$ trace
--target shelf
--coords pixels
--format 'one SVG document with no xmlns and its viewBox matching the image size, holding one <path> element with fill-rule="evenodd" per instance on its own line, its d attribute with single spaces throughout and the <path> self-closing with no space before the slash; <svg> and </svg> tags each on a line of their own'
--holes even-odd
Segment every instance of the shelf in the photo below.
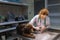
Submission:
<svg viewBox="0 0 60 40">
<path fill-rule="evenodd" d="M 4 29 L 0 30 L 0 33 L 8 31 L 15 30 L 17 28 L 15 27 L 11 27 L 13 28 Z"/>
<path fill-rule="evenodd" d="M 59 30 L 60 30 L 60 26 L 51 26 L 50 28 L 52 29 Z"/>
<path fill-rule="evenodd" d="M 60 0 L 47 0 L 48 4 L 55 4 L 60 3 Z"/>
<path fill-rule="evenodd" d="M 0 6 L 1 6 L 1 8 L 3 8 L 4 10 L 1 10 L 4 11 L 5 10 L 5 11 L 9 11 L 5 9 L 4 8 L 7 8 L 7 9 L 10 8 L 9 10 L 12 10 L 12 12 L 16 11 L 15 13 L 17 13 L 16 15 L 18 14 L 19 15 L 20 14 L 20 10 L 22 10 L 22 12 L 21 13 L 24 12 L 25 13 L 25 12 L 27 13 L 26 11 L 27 11 L 28 8 L 27 7 L 29 5 L 25 3 L 15 3 L 16 2 L 0 1 L 0 3 L 1 5 Z M 10 22 L 3 22 L 3 23 L 0 23 L 0 26 L 9 25 L 10 24 L 26 23 L 29 22 L 29 20 L 23 20 L 23 21 L 10 21 Z M 16 29 L 16 27 L 11 27 L 12 28 L 0 29 L 0 34 L 1 32 L 11 31 L 11 30 L 15 30 Z M 26 10 L 22 10 L 22 9 L 26 9 Z M 5 5 L 8 5 L 7 7 Z M 16 6 L 16 9 L 15 9 L 15 6 Z M 4 13 L 6 12 L 3 13 L 2 16 L 3 14 L 5 15 Z M 3 7 L 1 5 L 3 5 Z M 9 6 L 9 5 L 11 5 Z M 14 10 L 13 9 L 14 8 Z M 19 12 L 17 13 L 17 12 Z M 14 7 L 13 6 L 14 6 Z M 21 6 L 21 7 L 20 7 Z M 7 7 L 8 7 L 8 8 Z M 21 7 L 22 7 L 22 8 Z M 23 8 L 24 7 L 24 8 Z M 20 8 L 20 9 L 19 8 Z M 26 8 L 27 8 L 27 9 Z M 17 11 L 16 10 L 17 10 Z M 18 11 L 19 10 L 19 11 Z M 19 14 L 18 14 L 19 13 Z"/>
<path fill-rule="evenodd" d="M 29 4 L 24 3 L 20 3 L 10 2 L 4 1 L 0 1 L 0 3 L 5 4 L 15 5 L 19 5 L 17 6 L 22 5 L 28 6 L 27 5 Z"/>
<path fill-rule="evenodd" d="M 49 28 L 54 29 L 60 30 L 60 0 L 47 0 L 47 4 L 46 4 L 48 9 L 50 13 L 49 14 L 51 26 L 51 27 Z"/>
<path fill-rule="evenodd" d="M 60 23 L 60 19 L 54 18 L 50 18 L 50 21 L 54 23 Z"/>
<path fill-rule="evenodd" d="M 50 4 L 47 6 L 55 6 L 60 5 L 60 3 L 56 3 L 58 4 Z"/>
<path fill-rule="evenodd" d="M 8 22 L 0 23 L 0 27 L 2 25 L 6 25 L 10 24 L 19 23 L 28 22 L 28 20 L 23 20 L 25 21 L 14 21 Z"/>
<path fill-rule="evenodd" d="M 0 25 L 6 25 L 15 23 L 19 23 L 28 22 L 28 20 L 23 20 L 25 21 L 16 21 L 8 22 L 0 23 Z M 13 28 L 2 29 L 1 28 L 0 33 L 8 31 L 15 30 L 17 28 L 15 27 L 11 27 Z"/>
<path fill-rule="evenodd" d="M 54 20 L 58 21 L 59 20 L 60 22 L 60 17 L 56 17 L 52 16 L 52 18 L 50 15 L 50 20 Z"/>
<path fill-rule="evenodd" d="M 53 13 L 49 14 L 49 16 L 51 16 L 60 17 L 60 13 Z"/>
<path fill-rule="evenodd" d="M 48 6 L 48 9 L 50 13 L 60 13 L 60 5 L 56 5 L 58 6 Z"/>
</svg>

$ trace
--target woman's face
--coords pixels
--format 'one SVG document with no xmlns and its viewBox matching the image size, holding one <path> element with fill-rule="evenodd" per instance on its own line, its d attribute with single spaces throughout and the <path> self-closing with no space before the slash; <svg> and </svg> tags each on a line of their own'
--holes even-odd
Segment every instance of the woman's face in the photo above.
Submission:
<svg viewBox="0 0 60 40">
<path fill-rule="evenodd" d="M 41 19 L 45 19 L 46 17 L 47 15 L 48 17 L 48 10 L 47 9 L 43 9 L 39 12 L 39 16 Z"/>
<path fill-rule="evenodd" d="M 45 19 L 47 15 L 42 15 L 41 13 L 40 17 L 41 19 Z"/>
</svg>

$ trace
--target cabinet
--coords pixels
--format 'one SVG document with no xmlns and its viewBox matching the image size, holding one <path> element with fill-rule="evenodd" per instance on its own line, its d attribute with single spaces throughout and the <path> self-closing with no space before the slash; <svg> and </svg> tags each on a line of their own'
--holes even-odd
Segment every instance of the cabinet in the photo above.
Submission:
<svg viewBox="0 0 60 40">
<path fill-rule="evenodd" d="M 59 29 L 60 31 L 60 0 L 44 0 L 46 1 L 45 4 L 47 9 L 48 7 L 50 19 L 51 23 L 51 28 L 55 29 Z"/>
<path fill-rule="evenodd" d="M 10 13 L 10 12 L 14 14 L 15 18 L 20 16 L 23 16 L 24 17 L 24 20 L 22 20 L 23 22 L 24 20 L 28 20 L 28 5 L 24 3 L 6 2 L 5 1 L 0 1 L 0 16 L 8 17 L 9 16 L 8 13 Z M 9 22 L 7 21 L 8 23 L 6 24 L 6 21 L 0 22 L 0 24 L 3 24 L 3 25 L 6 24 L 7 25 L 7 24 L 11 24 L 11 21 Z M 14 19 L 14 21 L 12 21 L 12 23 L 15 23 L 19 21 L 15 21 L 15 19 Z M 0 21 L 1 21 L 1 18 L 0 18 Z M 6 19 L 9 20 L 9 18 Z M 12 15 L 10 15 L 11 17 Z"/>
<path fill-rule="evenodd" d="M 19 23 L 23 23 L 28 22 L 28 4 L 24 3 L 20 3 L 10 2 L 4 1 L 0 1 L 0 15 L 6 17 L 8 13 L 9 12 L 10 12 L 14 13 L 15 17 L 17 17 L 21 15 L 25 17 L 25 19 L 20 21 L 14 21 L 16 20 L 12 21 L 9 21 L 5 22 L 7 21 L 0 22 L 0 27 L 3 27 L 2 29 L 0 28 L 0 33 L 4 33 L 1 37 L 4 37 L 4 39 L 2 40 L 6 40 L 5 39 L 5 32 L 13 30 L 17 29 L 16 28 L 16 24 L 17 26 Z M 15 25 L 15 26 L 11 27 L 10 25 Z M 0 18 L 0 20 L 1 20 L 1 19 Z M 10 26 L 10 27 L 9 28 L 9 26 Z"/>
</svg>

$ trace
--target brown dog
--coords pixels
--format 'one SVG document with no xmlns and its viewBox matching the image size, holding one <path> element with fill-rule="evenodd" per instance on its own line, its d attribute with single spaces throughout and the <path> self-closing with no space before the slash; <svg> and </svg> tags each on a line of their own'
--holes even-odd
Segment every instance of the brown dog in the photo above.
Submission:
<svg viewBox="0 0 60 40">
<path fill-rule="evenodd" d="M 19 24 L 16 29 L 18 34 L 23 36 L 31 38 L 35 38 L 35 36 L 33 34 L 33 26 L 30 24 Z"/>
</svg>

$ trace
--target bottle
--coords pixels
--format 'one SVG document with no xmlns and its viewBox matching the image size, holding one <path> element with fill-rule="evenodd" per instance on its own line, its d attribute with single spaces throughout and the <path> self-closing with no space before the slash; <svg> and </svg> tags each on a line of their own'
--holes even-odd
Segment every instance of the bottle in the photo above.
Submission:
<svg viewBox="0 0 60 40">
<path fill-rule="evenodd" d="M 24 16 L 22 15 L 21 14 L 18 18 L 19 21 L 25 20 Z"/>
<path fill-rule="evenodd" d="M 4 22 L 5 17 L 1 15 L 0 16 L 0 22 Z"/>
<path fill-rule="evenodd" d="M 15 17 L 14 13 L 10 12 L 8 12 L 7 18 L 8 16 L 8 21 L 15 21 Z"/>
</svg>

